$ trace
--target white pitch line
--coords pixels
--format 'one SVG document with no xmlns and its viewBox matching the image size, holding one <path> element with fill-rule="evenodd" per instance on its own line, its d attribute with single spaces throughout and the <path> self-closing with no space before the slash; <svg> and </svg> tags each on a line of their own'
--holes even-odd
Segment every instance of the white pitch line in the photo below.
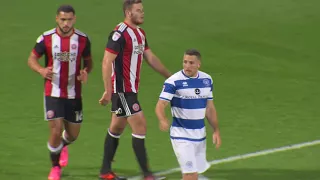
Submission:
<svg viewBox="0 0 320 180">
<path fill-rule="evenodd" d="M 320 140 L 313 140 L 315 141 L 306 142 L 285 146 L 282 147 L 269 149 L 246 154 L 233 156 L 217 160 L 210 161 L 209 164 L 212 165 L 222 164 L 224 163 L 231 162 L 239 160 L 252 158 L 255 157 L 262 156 L 279 152 L 282 152 L 291 150 L 298 149 L 306 147 L 312 146 L 320 144 Z M 176 172 L 180 172 L 180 168 L 174 168 L 172 169 L 171 169 L 155 173 L 155 175 L 161 176 L 171 174 Z M 141 178 L 140 176 L 134 176 L 136 177 L 127 178 L 130 180 L 137 180 Z"/>
</svg>

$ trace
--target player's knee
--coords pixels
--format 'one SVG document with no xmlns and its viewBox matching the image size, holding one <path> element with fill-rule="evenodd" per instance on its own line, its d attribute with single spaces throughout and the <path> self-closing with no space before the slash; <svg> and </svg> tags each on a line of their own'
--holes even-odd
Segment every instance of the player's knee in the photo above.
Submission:
<svg viewBox="0 0 320 180">
<path fill-rule="evenodd" d="M 132 127 L 132 133 L 135 134 L 140 135 L 138 134 L 142 135 L 145 135 L 146 133 L 146 126 L 143 124 L 139 125 L 136 125 Z"/>
<path fill-rule="evenodd" d="M 132 133 L 136 135 L 145 135 L 146 133 L 146 128 L 142 127 L 137 127 L 139 128 L 132 128 Z"/>
<path fill-rule="evenodd" d="M 132 121 L 131 123 L 132 133 L 135 134 L 146 134 L 146 125 L 145 121 L 141 120 L 138 120 L 135 122 Z"/>
<path fill-rule="evenodd" d="M 108 129 L 109 133 L 111 133 L 113 135 L 117 136 L 121 135 L 125 128 L 116 126 L 110 126 L 109 131 Z"/>
<path fill-rule="evenodd" d="M 127 124 L 126 119 L 122 118 L 119 118 L 114 115 L 113 114 L 112 121 L 108 130 L 110 132 L 113 134 L 119 135 L 122 134 L 125 129 L 125 128 Z"/>
<path fill-rule="evenodd" d="M 57 119 L 58 120 L 53 120 L 49 121 L 50 133 L 52 138 L 53 137 L 60 138 L 62 132 L 62 128 L 63 126 L 62 121 Z"/>
<path fill-rule="evenodd" d="M 118 138 L 119 139 L 121 135 L 122 131 L 121 132 L 120 134 L 119 131 L 117 131 L 111 130 L 109 127 L 108 132 L 108 133 L 111 137 L 116 138 Z"/>
<path fill-rule="evenodd" d="M 52 147 L 57 147 L 60 143 L 61 145 L 61 131 L 59 129 L 55 130 L 51 129 L 50 134 L 49 140 L 50 144 Z"/>
<path fill-rule="evenodd" d="M 62 134 L 62 137 L 64 141 L 70 144 L 77 140 L 79 133 L 68 133 L 64 130 Z"/>
<path fill-rule="evenodd" d="M 197 180 L 198 178 L 198 173 L 197 172 L 194 172 L 190 173 L 184 173 L 183 176 L 183 180 Z"/>
</svg>

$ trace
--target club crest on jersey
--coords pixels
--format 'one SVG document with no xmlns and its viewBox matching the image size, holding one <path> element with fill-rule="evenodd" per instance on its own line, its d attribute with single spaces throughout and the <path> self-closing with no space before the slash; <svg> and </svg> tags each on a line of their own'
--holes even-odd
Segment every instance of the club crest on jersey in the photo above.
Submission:
<svg viewBox="0 0 320 180">
<path fill-rule="evenodd" d="M 71 47 L 72 49 L 76 49 L 77 47 L 77 45 L 76 44 L 72 44 Z"/>
<path fill-rule="evenodd" d="M 193 163 L 191 161 L 187 161 L 186 164 L 186 165 L 188 168 L 192 168 L 193 167 Z"/>
<path fill-rule="evenodd" d="M 117 41 L 121 36 L 122 35 L 118 32 L 114 32 L 113 37 L 112 35 L 112 40 L 115 41 Z"/>
<path fill-rule="evenodd" d="M 50 119 L 54 117 L 54 111 L 50 110 L 49 111 L 48 110 L 46 114 L 48 119 Z"/>
<path fill-rule="evenodd" d="M 134 111 L 138 111 L 140 108 L 140 106 L 136 103 L 134 104 L 133 104 L 132 108 Z"/>
<path fill-rule="evenodd" d="M 208 79 L 205 79 L 204 78 L 203 83 L 205 86 L 209 86 L 210 84 L 210 83 Z"/>
</svg>

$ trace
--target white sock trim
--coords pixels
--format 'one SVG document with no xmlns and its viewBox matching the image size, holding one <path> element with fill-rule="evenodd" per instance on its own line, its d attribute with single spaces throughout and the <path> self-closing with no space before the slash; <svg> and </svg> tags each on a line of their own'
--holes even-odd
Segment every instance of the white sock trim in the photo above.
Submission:
<svg viewBox="0 0 320 180">
<path fill-rule="evenodd" d="M 63 146 L 63 145 L 62 141 L 61 144 L 57 147 L 55 148 L 50 145 L 48 141 L 47 146 L 50 152 L 54 153 L 58 153 L 62 150 Z"/>
<path fill-rule="evenodd" d="M 64 130 L 62 134 L 62 136 L 63 140 L 70 144 L 71 143 L 73 143 L 69 141 L 66 136 L 66 131 Z"/>
<path fill-rule="evenodd" d="M 120 135 L 115 135 L 111 133 L 109 129 L 108 130 L 108 134 L 114 138 L 115 138 L 119 139 L 120 137 Z"/>
<path fill-rule="evenodd" d="M 132 134 L 133 137 L 140 139 L 145 139 L 145 135 L 142 135 Z"/>
</svg>

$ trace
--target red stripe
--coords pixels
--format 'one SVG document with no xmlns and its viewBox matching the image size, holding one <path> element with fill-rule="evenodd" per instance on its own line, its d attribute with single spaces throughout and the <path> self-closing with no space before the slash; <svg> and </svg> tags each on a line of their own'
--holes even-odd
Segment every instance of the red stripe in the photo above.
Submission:
<svg viewBox="0 0 320 180">
<path fill-rule="evenodd" d="M 67 91 L 68 84 L 69 62 L 67 61 L 60 61 L 60 80 L 59 84 L 60 92 L 60 97 L 63 98 L 68 98 L 68 89 Z M 70 38 L 66 37 L 66 38 L 59 37 L 61 38 L 61 53 L 64 53 L 69 52 L 70 46 Z"/>
<path fill-rule="evenodd" d="M 91 57 L 91 55 L 84 57 L 82 58 L 84 59 L 90 59 Z"/>
<path fill-rule="evenodd" d="M 37 58 L 39 58 L 43 55 L 39 55 L 34 48 L 32 51 L 33 54 L 37 56 Z"/>
<path fill-rule="evenodd" d="M 119 28 L 121 24 L 117 25 L 114 29 L 114 30 L 118 30 L 118 28 Z"/>
<path fill-rule="evenodd" d="M 51 46 L 52 48 L 52 35 L 48 36 L 44 36 L 44 41 L 46 49 L 47 59 L 46 58 L 47 67 L 52 67 L 53 65 L 52 50 Z M 51 96 L 52 87 L 51 80 L 46 79 L 45 82 L 45 96 Z"/>
<path fill-rule="evenodd" d="M 132 40 L 130 36 L 126 30 L 123 34 L 126 40 L 125 51 L 124 49 L 123 56 L 123 74 L 124 88 L 124 92 L 132 92 L 130 80 L 130 70 L 132 54 L 133 49 L 132 48 Z"/>
<path fill-rule="evenodd" d="M 113 73 L 112 78 L 111 76 L 112 82 L 112 92 L 115 93 L 116 93 L 116 89 L 114 87 L 116 83 L 116 72 L 113 68 Z M 114 69 L 115 68 L 115 64 L 113 62 L 113 67 Z"/>
<path fill-rule="evenodd" d="M 137 93 L 138 91 L 140 79 L 140 73 L 141 65 L 143 57 L 143 54 L 139 54 L 138 56 L 137 65 L 136 72 L 135 87 Z M 142 38 L 137 30 L 138 29 L 134 29 L 134 32 L 137 38 L 138 44 L 141 45 L 142 45 L 143 41 L 142 43 Z"/>
<path fill-rule="evenodd" d="M 107 48 L 105 50 L 113 54 L 117 55 L 119 53 L 111 49 Z"/>
<path fill-rule="evenodd" d="M 76 78 L 79 74 L 80 75 L 81 66 L 82 62 L 81 60 L 82 56 L 82 53 L 85 47 L 87 42 L 87 38 L 82 36 L 79 36 L 78 43 L 78 51 L 76 67 Z M 81 97 L 81 93 L 82 89 L 81 82 L 77 80 L 77 77 L 75 80 L 75 86 L 76 98 L 80 98 Z"/>
<path fill-rule="evenodd" d="M 139 29 L 144 36 L 145 42 L 146 40 L 146 35 L 144 30 L 140 28 L 141 29 Z M 144 51 L 148 50 L 149 48 L 150 47 L 146 44 L 145 43 L 145 47 Z"/>
</svg>

